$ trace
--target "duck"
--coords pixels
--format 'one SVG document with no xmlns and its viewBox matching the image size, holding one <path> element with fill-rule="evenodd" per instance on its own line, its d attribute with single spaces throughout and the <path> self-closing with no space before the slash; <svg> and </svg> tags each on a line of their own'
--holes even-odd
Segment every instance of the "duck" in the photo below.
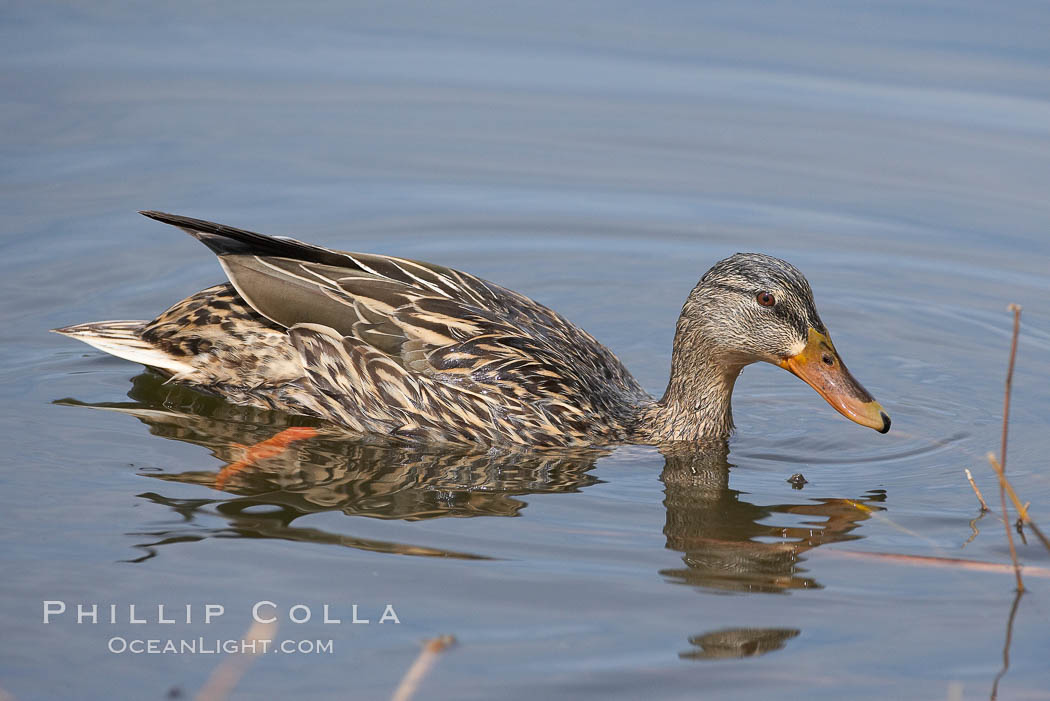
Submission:
<svg viewBox="0 0 1050 701">
<path fill-rule="evenodd" d="M 766 361 L 798 376 L 847 419 L 886 434 L 891 418 L 845 367 L 816 309 L 811 286 L 802 273 L 786 261 L 761 253 L 737 253 L 715 263 L 688 294 L 675 328 L 668 385 L 660 399 L 648 394 L 610 349 L 558 313 L 521 294 L 475 276 L 436 264 L 379 254 L 342 252 L 287 237 L 261 234 L 208 221 L 156 211 L 142 211 L 143 216 L 183 229 L 215 253 L 228 281 L 185 298 L 152 320 L 93 321 L 53 330 L 161 373 L 170 382 L 187 384 L 236 404 L 310 417 L 357 434 L 377 434 L 405 441 L 534 448 L 725 441 L 734 429 L 731 402 L 734 383 L 745 366 Z"/>
</svg>

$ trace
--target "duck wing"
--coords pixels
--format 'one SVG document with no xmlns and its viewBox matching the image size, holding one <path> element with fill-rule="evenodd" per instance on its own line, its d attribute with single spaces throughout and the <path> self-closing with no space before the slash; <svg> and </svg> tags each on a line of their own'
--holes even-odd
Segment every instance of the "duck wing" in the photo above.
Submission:
<svg viewBox="0 0 1050 701">
<path fill-rule="evenodd" d="M 150 211 L 142 214 L 186 230 L 216 253 L 233 286 L 250 306 L 272 321 L 287 328 L 315 385 L 329 387 L 333 396 L 347 392 L 349 381 L 356 389 L 352 395 L 378 397 L 392 407 L 426 405 L 428 401 L 460 401 L 472 405 L 471 411 L 492 412 L 492 404 L 561 416 L 578 432 L 620 432 L 619 421 L 645 393 L 616 357 L 597 340 L 550 309 L 522 295 L 469 274 L 433 264 L 382 255 L 339 252 L 284 237 L 274 237 L 191 218 Z M 384 416 L 385 432 L 399 424 L 398 417 Z"/>
</svg>

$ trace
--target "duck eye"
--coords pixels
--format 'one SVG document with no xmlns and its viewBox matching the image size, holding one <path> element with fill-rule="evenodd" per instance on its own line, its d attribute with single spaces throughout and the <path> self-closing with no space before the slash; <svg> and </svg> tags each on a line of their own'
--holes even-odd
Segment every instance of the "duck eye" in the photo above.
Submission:
<svg viewBox="0 0 1050 701">
<path fill-rule="evenodd" d="M 776 301 L 772 293 L 764 291 L 757 294 L 756 300 L 761 306 L 770 307 L 774 305 Z"/>
</svg>

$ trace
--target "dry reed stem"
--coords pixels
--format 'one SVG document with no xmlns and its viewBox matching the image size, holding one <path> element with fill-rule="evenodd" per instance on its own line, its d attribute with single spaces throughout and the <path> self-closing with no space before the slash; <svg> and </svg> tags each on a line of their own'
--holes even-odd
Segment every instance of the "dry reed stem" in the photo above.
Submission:
<svg viewBox="0 0 1050 701">
<path fill-rule="evenodd" d="M 986 457 L 999 478 L 1001 485 L 1013 503 L 1020 519 L 1024 522 L 1030 522 L 1026 506 L 1022 504 L 1014 489 L 1005 476 L 1003 468 L 993 453 L 988 453 Z"/>
<path fill-rule="evenodd" d="M 409 701 L 416 693 L 420 684 L 436 660 L 438 655 L 456 642 L 453 635 L 443 635 L 425 641 L 421 652 L 403 677 L 392 697 L 391 701 Z"/>
<path fill-rule="evenodd" d="M 1004 475 L 1006 466 L 1008 423 L 1012 383 L 1019 334 L 1020 316 L 1022 308 L 1016 304 L 1010 304 L 1007 309 L 1013 313 L 1014 319 L 1011 346 L 1008 368 L 1005 384 L 1003 418 L 1000 459 Z"/>
<path fill-rule="evenodd" d="M 993 454 L 989 453 L 987 456 L 1000 481 L 1002 487 L 1010 497 L 1018 513 L 1019 518 L 1021 522 L 1032 530 L 1047 549 L 1050 550 L 1050 541 L 1047 537 L 1031 519 L 1028 513 L 1028 507 L 1029 503 L 1022 504 L 1011 484 L 1004 474 L 1001 466 Z"/>
<path fill-rule="evenodd" d="M 247 670 L 257 655 L 262 653 L 262 646 L 258 645 L 259 641 L 266 640 L 273 641 L 278 624 L 255 622 L 242 637 L 242 643 L 254 643 L 251 652 L 241 652 L 228 654 L 214 670 L 196 697 L 196 701 L 225 701 Z"/>
<path fill-rule="evenodd" d="M 1002 516 L 1006 532 L 1017 583 L 1017 591 L 1008 620 L 1003 652 L 1003 666 L 995 678 L 990 697 L 992 701 L 996 701 L 1000 682 L 1009 669 L 1009 652 L 1012 639 L 1013 625 L 1020 601 L 1025 589 L 1007 512 L 1006 495 L 1008 491 L 1018 513 L 1019 523 L 1031 523 L 1025 506 L 1021 504 L 1005 475 L 1010 401 L 1013 377 L 1019 333 L 1021 306 L 1012 304 L 1007 307 L 1014 315 L 1009 363 L 1005 382 L 1000 459 L 996 460 L 994 454 L 989 453 L 988 458 L 999 479 Z M 1048 548 L 1050 547 L 1038 528 L 1031 524 L 1033 529 Z"/>
<path fill-rule="evenodd" d="M 967 478 L 980 503 L 981 511 L 985 512 L 989 511 L 987 504 L 975 482 L 969 469 L 964 469 Z"/>
<path fill-rule="evenodd" d="M 1008 308 L 1014 315 L 1014 320 L 1010 354 L 1004 392 L 1003 423 L 1001 441 L 1001 448 L 999 469 L 996 473 L 1001 475 L 1000 482 L 1001 509 L 1012 561 L 1013 562 L 1018 592 L 1024 592 L 1024 586 L 1021 573 L 1021 567 L 1017 558 L 1017 554 L 1009 521 L 1006 503 L 1005 473 L 1010 400 L 1013 376 L 1019 332 L 1021 306 L 1012 303 Z"/>
</svg>

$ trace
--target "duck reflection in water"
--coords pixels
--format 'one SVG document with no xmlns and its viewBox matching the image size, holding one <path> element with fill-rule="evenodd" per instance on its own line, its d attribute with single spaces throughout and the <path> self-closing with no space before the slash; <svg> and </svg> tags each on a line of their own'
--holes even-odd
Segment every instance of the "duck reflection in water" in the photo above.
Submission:
<svg viewBox="0 0 1050 701">
<path fill-rule="evenodd" d="M 825 543 L 853 540 L 862 537 L 851 533 L 875 511 L 883 510 L 876 503 L 886 500 L 883 490 L 875 490 L 858 499 L 818 499 L 796 504 L 755 505 L 741 499 L 741 492 L 729 488 L 729 465 L 725 448 L 700 452 L 690 448 L 673 446 L 662 450 L 666 462 L 661 478 L 665 485 L 666 524 L 664 531 L 668 548 L 682 553 L 685 568 L 665 570 L 660 573 L 674 581 L 701 587 L 725 590 L 774 593 L 801 588 L 818 588 L 820 584 L 802 574 L 806 571 L 799 564 L 800 556 L 808 550 Z M 773 513 L 812 517 L 802 525 L 785 527 L 764 523 Z"/>
<path fill-rule="evenodd" d="M 160 376 L 148 371 L 134 379 L 129 402 L 88 405 L 133 415 L 147 425 L 152 434 L 206 447 L 227 466 L 220 471 L 142 472 L 161 481 L 201 484 L 229 494 L 223 498 L 171 498 L 152 490 L 139 496 L 172 509 L 188 522 L 211 510 L 228 522 L 222 529 L 178 528 L 134 535 L 148 537 L 136 562 L 155 557 L 162 545 L 210 538 L 269 538 L 329 544 L 404 555 L 488 559 L 486 555 L 363 538 L 294 525 L 294 520 L 309 514 L 332 511 L 383 519 L 417 520 L 442 517 L 519 516 L 526 503 L 521 497 L 533 494 L 577 492 L 601 481 L 590 473 L 598 459 L 612 453 L 610 449 L 539 451 L 526 453 L 484 452 L 353 438 L 306 418 L 235 405 L 179 385 L 165 385 Z M 773 593 L 820 586 L 800 564 L 802 554 L 822 544 L 860 538 L 853 532 L 886 496 L 876 491 L 857 499 L 823 499 L 772 505 L 757 505 L 743 500 L 742 493 L 729 488 L 728 449 L 723 442 L 700 449 L 693 445 L 672 444 L 662 447 L 666 547 L 682 554 L 683 567 L 661 571 L 669 581 L 707 589 Z M 798 630 L 741 628 L 708 632 L 689 638 L 696 649 L 682 653 L 682 658 L 701 659 L 755 655 L 781 648 Z M 812 517 L 802 525 L 783 527 L 766 523 L 774 513 Z M 60 404 L 82 405 L 68 398 Z"/>
</svg>

